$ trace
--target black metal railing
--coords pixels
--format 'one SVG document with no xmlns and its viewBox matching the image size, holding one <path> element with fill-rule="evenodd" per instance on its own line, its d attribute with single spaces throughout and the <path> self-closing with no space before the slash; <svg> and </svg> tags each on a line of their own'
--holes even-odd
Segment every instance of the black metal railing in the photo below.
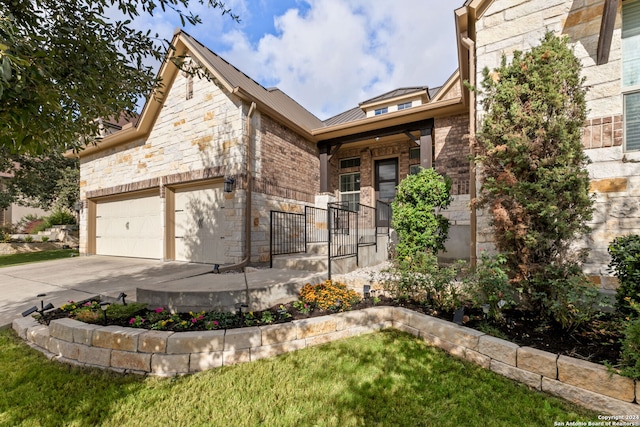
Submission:
<svg viewBox="0 0 640 427">
<path fill-rule="evenodd" d="M 306 239 L 306 244 L 328 242 L 328 230 L 327 209 L 318 208 L 309 206 L 305 206 L 305 223 L 306 229 L 305 233 Z"/>
<path fill-rule="evenodd" d="M 370 206 L 359 204 L 357 213 L 358 223 L 358 242 L 359 246 L 369 246 L 377 244 L 376 208 Z"/>
<path fill-rule="evenodd" d="M 331 266 L 332 260 L 356 256 L 356 265 L 359 265 L 359 247 L 375 245 L 377 250 L 377 235 L 388 234 L 391 221 L 391 207 L 389 203 L 378 200 L 375 207 L 359 204 L 352 205 L 347 202 L 337 202 L 329 203 L 326 209 L 304 206 L 304 213 L 297 213 L 277 211 L 270 211 L 270 266 L 273 267 L 273 257 L 279 255 L 301 253 L 306 253 L 309 244 L 328 242 L 328 274 L 331 279 Z"/>
<path fill-rule="evenodd" d="M 348 209 L 345 203 L 328 203 L 328 227 L 329 231 L 328 248 L 328 278 L 331 280 L 332 260 L 345 257 L 358 256 L 358 212 Z"/>
<path fill-rule="evenodd" d="M 273 267 L 273 256 L 278 255 L 300 253 L 306 252 L 306 218 L 305 214 L 276 211 L 270 211 L 270 267 Z"/>
<path fill-rule="evenodd" d="M 376 200 L 376 227 L 378 235 L 383 234 L 388 234 L 391 226 L 392 216 L 391 204 L 380 200 Z"/>
</svg>

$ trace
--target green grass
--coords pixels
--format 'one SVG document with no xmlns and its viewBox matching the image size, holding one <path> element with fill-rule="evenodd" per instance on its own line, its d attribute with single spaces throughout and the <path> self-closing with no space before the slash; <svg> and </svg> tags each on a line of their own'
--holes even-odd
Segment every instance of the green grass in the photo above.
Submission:
<svg viewBox="0 0 640 427">
<path fill-rule="evenodd" d="M 60 249 L 56 250 L 51 250 L 5 255 L 0 255 L 0 267 L 3 267 L 21 264 L 38 262 L 71 257 L 72 255 L 77 256 L 78 252 L 77 250 L 67 249 Z"/>
<path fill-rule="evenodd" d="M 396 331 L 386 331 L 335 342 L 256 362 L 221 368 L 192 375 L 170 379 L 121 375 L 106 371 L 74 367 L 51 361 L 27 346 L 10 331 L 3 330 L 0 336 L 0 426 L 145 426 L 160 425 L 183 426 L 441 426 L 550 426 L 557 421 L 596 420 L 596 414 L 527 388 L 469 363 L 453 358 L 409 335 Z"/>
</svg>

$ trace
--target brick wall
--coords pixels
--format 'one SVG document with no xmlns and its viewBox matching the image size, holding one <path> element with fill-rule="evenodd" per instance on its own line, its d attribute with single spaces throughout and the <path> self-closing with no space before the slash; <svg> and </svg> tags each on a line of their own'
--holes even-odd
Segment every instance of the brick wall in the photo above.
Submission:
<svg viewBox="0 0 640 427">
<path fill-rule="evenodd" d="M 307 140 L 266 115 L 260 115 L 257 150 L 260 159 L 256 175 L 256 191 L 305 201 L 313 204 L 315 194 L 319 191 L 320 174 L 319 159 L 319 154 L 316 144 Z"/>
<path fill-rule="evenodd" d="M 435 166 L 439 173 L 445 174 L 452 179 L 452 194 L 469 194 L 469 123 L 468 114 L 454 116 L 435 119 L 434 141 L 435 149 Z"/>
</svg>

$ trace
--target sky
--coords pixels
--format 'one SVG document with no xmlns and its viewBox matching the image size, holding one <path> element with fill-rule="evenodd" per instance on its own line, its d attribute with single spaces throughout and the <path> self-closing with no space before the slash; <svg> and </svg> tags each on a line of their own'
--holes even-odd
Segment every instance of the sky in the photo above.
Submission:
<svg viewBox="0 0 640 427">
<path fill-rule="evenodd" d="M 361 102 L 399 87 L 416 86 L 436 87 L 442 85 L 457 68 L 457 52 L 455 33 L 454 10 L 462 5 L 463 1 L 421 0 L 224 0 L 225 5 L 241 18 L 239 23 L 215 9 L 206 7 L 193 0 L 189 10 L 199 15 L 204 23 L 194 26 L 187 24 L 183 29 L 214 52 L 267 88 L 276 86 L 322 120 L 354 107 Z M 143 14 L 134 24 L 141 29 L 148 29 L 169 40 L 181 22 L 175 13 L 156 14 L 152 17 Z"/>
</svg>

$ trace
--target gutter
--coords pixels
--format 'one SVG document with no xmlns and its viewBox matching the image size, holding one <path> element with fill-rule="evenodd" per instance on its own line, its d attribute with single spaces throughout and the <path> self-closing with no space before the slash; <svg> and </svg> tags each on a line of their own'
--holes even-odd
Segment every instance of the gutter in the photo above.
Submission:
<svg viewBox="0 0 640 427">
<path fill-rule="evenodd" d="M 245 214 L 245 257 L 238 263 L 226 266 L 220 267 L 218 272 L 222 272 L 239 269 L 244 269 L 250 261 L 251 253 L 251 221 L 252 199 L 253 179 L 251 169 L 252 160 L 253 142 L 252 134 L 251 119 L 256 107 L 256 103 L 252 102 L 246 117 L 247 141 L 246 165 Z"/>
<path fill-rule="evenodd" d="M 470 201 L 473 203 L 477 196 L 476 179 L 477 175 L 476 166 L 473 158 L 475 153 L 474 144 L 474 140 L 476 133 L 476 95 L 473 90 L 469 90 L 469 133 L 470 135 L 469 148 L 472 159 L 470 162 L 470 176 L 469 185 Z M 470 263 L 472 268 L 477 265 L 477 212 L 475 206 L 471 206 L 470 217 Z M 474 87 L 476 83 L 476 69 L 475 44 L 473 40 L 466 36 L 461 38 L 461 43 L 468 49 L 469 55 L 469 84 Z"/>
</svg>

